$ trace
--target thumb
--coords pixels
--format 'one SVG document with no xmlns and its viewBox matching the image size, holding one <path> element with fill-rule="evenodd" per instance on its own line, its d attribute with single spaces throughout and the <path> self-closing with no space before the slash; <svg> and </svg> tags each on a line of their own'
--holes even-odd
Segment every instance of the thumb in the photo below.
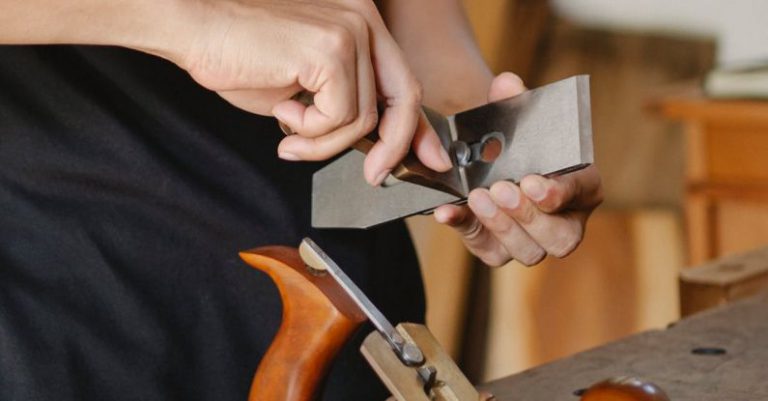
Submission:
<svg viewBox="0 0 768 401">
<path fill-rule="evenodd" d="M 488 96 L 489 102 L 492 102 L 501 100 L 518 95 L 527 90 L 521 78 L 518 76 L 510 72 L 504 72 L 494 78 L 491 84 Z"/>
</svg>

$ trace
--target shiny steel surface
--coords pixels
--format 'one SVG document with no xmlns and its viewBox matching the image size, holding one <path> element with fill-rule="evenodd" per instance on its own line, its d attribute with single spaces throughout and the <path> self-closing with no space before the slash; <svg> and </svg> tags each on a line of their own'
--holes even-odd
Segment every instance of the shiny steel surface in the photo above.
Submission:
<svg viewBox="0 0 768 401">
<path fill-rule="evenodd" d="M 309 238 L 304 238 L 300 246 L 303 250 L 312 254 L 314 260 L 322 261 L 323 266 L 311 266 L 317 270 L 326 270 L 366 315 L 379 333 L 383 336 L 397 354 L 400 359 L 409 366 L 422 364 L 424 357 L 418 347 L 405 341 L 381 312 L 360 289 L 328 255 L 313 241 Z"/>
<path fill-rule="evenodd" d="M 563 174 L 585 167 L 593 162 L 592 138 L 589 91 L 589 77 L 583 75 L 569 78 L 526 92 L 521 95 L 446 117 L 433 112 L 428 113 L 429 119 L 446 147 L 453 156 L 455 167 L 444 177 L 453 177 L 444 183 L 452 190 L 440 191 L 413 182 L 400 182 L 393 185 L 391 178 L 385 187 L 372 187 L 367 184 L 362 174 L 364 156 L 356 152 L 348 153 L 319 171 L 313 176 L 312 225 L 318 228 L 366 228 L 411 215 L 430 211 L 442 204 L 463 202 L 472 189 L 489 186 L 499 180 L 518 182 L 526 175 L 537 174 L 548 176 Z"/>
</svg>

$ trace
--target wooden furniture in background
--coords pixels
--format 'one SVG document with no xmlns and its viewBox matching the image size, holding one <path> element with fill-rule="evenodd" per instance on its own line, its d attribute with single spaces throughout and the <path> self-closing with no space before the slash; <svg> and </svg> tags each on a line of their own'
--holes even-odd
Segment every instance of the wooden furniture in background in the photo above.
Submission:
<svg viewBox="0 0 768 401">
<path fill-rule="evenodd" d="M 491 302 L 489 307 L 487 343 L 474 353 L 484 356 L 485 368 L 476 378 L 480 382 L 502 377 L 616 340 L 641 330 L 664 327 L 679 317 L 677 282 L 679 266 L 683 264 L 682 243 L 675 212 L 661 210 L 622 211 L 602 209 L 591 217 L 583 243 L 573 254 L 563 259 L 549 258 L 536 267 L 527 268 L 514 262 L 501 268 L 491 270 Z"/>
<path fill-rule="evenodd" d="M 727 100 L 709 100 L 700 95 L 666 99 L 658 105 L 662 114 L 668 118 L 684 122 L 686 135 L 686 158 L 685 177 L 686 183 L 685 206 L 689 264 L 699 264 L 725 254 L 747 250 L 768 243 L 768 101 Z"/>
<path fill-rule="evenodd" d="M 719 259 L 703 265 L 681 271 L 680 276 L 680 299 L 682 316 L 687 316 L 694 313 L 720 305 L 738 300 L 768 289 L 768 246 L 752 251 L 733 255 Z"/>
<path fill-rule="evenodd" d="M 554 17 L 548 0 L 463 0 L 465 9 L 474 29 L 475 36 L 480 46 L 484 58 L 490 67 L 496 72 L 511 71 L 517 74 L 530 85 L 534 85 L 537 74 L 537 59 L 550 31 Z"/>
<path fill-rule="evenodd" d="M 679 316 L 677 273 L 683 262 L 683 244 L 677 211 L 681 209 L 682 187 L 683 141 L 671 122 L 650 116 L 644 108 L 647 98 L 673 83 L 700 79 L 714 64 L 714 44 L 711 40 L 654 35 L 617 30 L 586 29 L 561 20 L 552 13 L 546 0 L 463 0 L 483 53 L 494 71 L 512 71 L 520 74 L 531 88 L 577 74 L 591 74 L 595 157 L 603 178 L 606 200 L 590 221 L 584 244 L 575 254 L 562 260 L 552 258 L 530 270 L 514 263 L 498 270 L 472 265 L 455 233 L 435 224 L 431 217 L 414 217 L 411 226 L 424 271 L 427 294 L 427 321 L 430 328 L 472 379 L 484 381 L 500 377 L 652 327 L 662 327 Z"/>
</svg>

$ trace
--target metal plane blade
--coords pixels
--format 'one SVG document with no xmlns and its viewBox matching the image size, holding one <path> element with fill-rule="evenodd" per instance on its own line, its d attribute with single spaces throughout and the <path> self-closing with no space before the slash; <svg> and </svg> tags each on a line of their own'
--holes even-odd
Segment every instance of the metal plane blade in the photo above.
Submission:
<svg viewBox="0 0 768 401">
<path fill-rule="evenodd" d="M 463 202 L 472 189 L 489 186 L 499 180 L 518 182 L 526 175 L 537 174 L 548 176 L 564 174 L 587 166 L 593 162 L 592 135 L 588 76 L 582 75 L 569 78 L 529 91 L 517 96 L 446 117 L 444 121 L 432 121 L 434 127 L 445 127 L 450 132 L 438 132 L 441 137 L 449 136 L 452 142 L 449 148 L 461 181 L 458 196 L 412 183 L 390 179 L 380 187 L 371 187 L 363 178 L 363 153 L 350 152 L 317 172 L 313 178 L 312 207 L 312 225 L 317 228 L 367 228 L 416 214 L 429 212 L 441 204 Z"/>
</svg>

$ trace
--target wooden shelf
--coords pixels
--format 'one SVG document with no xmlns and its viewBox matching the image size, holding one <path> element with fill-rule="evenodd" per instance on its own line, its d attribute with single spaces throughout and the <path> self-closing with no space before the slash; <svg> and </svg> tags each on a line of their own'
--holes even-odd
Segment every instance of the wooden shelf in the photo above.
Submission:
<svg viewBox="0 0 768 401">
<path fill-rule="evenodd" d="M 689 264 L 699 264 L 728 253 L 746 250 L 768 243 L 768 101 L 750 100 L 721 100 L 709 99 L 698 93 L 665 98 L 653 104 L 652 108 L 668 119 L 684 122 L 686 141 L 686 165 L 685 169 L 686 191 L 685 209 Z"/>
</svg>

